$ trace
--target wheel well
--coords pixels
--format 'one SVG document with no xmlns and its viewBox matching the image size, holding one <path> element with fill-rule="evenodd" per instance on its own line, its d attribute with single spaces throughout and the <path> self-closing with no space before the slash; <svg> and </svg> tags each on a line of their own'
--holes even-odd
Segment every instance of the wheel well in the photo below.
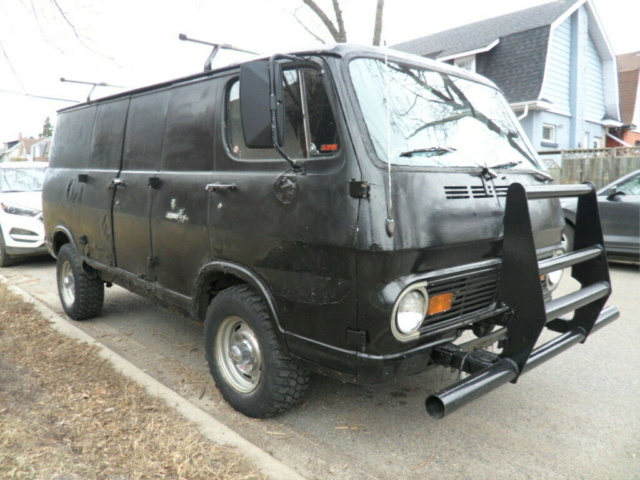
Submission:
<svg viewBox="0 0 640 480">
<path fill-rule="evenodd" d="M 236 285 L 247 284 L 247 282 L 235 275 L 223 272 L 212 272 L 199 282 L 200 285 L 198 289 L 199 293 L 195 306 L 194 318 L 198 321 L 204 321 L 206 311 L 211 301 L 217 293 L 225 289 Z"/>
<path fill-rule="evenodd" d="M 64 232 L 60 231 L 59 231 L 54 234 L 52 243 L 54 252 L 57 255 L 62 246 L 66 244 L 66 243 L 70 243 L 70 239 L 68 237 Z"/>
</svg>

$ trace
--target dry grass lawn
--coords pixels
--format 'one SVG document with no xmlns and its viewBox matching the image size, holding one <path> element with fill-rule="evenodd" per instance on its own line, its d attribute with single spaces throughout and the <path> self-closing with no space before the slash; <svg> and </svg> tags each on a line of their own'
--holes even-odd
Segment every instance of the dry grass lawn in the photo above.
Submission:
<svg viewBox="0 0 640 480">
<path fill-rule="evenodd" d="M 0 479 L 93 480 L 180 479 L 200 480 L 235 479 L 262 479 L 262 475 L 230 447 L 215 445 L 202 438 L 196 428 L 172 410 L 162 401 L 148 395 L 143 388 L 116 372 L 108 361 L 96 354 L 96 348 L 64 336 L 53 330 L 35 308 L 9 292 L 5 284 L 0 283 Z"/>
</svg>

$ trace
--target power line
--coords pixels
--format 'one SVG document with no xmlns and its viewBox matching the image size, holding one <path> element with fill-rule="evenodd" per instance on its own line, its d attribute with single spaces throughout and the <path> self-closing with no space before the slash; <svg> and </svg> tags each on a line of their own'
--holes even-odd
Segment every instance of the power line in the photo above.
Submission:
<svg viewBox="0 0 640 480">
<path fill-rule="evenodd" d="M 81 103 L 77 100 L 66 99 L 54 97 L 50 97 L 18 92 L 0 89 L 0 93 L 6 93 L 16 95 L 29 97 L 34 98 L 50 100 L 57 101 L 61 101 L 73 103 Z"/>
</svg>

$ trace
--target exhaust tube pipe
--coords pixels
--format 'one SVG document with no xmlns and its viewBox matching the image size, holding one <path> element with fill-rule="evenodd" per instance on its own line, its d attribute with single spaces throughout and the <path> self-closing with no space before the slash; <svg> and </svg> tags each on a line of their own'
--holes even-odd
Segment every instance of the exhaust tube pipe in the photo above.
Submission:
<svg viewBox="0 0 640 480">
<path fill-rule="evenodd" d="M 518 369 L 515 363 L 508 359 L 502 359 L 496 364 L 459 381 L 435 394 L 429 396 L 426 400 L 426 408 L 428 413 L 434 418 L 439 419 L 489 392 L 494 390 L 516 378 Z"/>
<path fill-rule="evenodd" d="M 507 358 L 502 358 L 495 364 L 453 384 L 446 388 L 428 397 L 425 403 L 427 411 L 432 417 L 439 419 L 478 398 L 515 379 L 518 375 L 518 368 L 514 361 Z M 523 369 L 523 374 L 578 343 L 586 338 L 585 329 L 578 327 L 542 345 L 533 351 Z M 596 331 L 619 317 L 619 311 L 614 306 L 603 309 L 593 327 L 592 332 Z"/>
</svg>

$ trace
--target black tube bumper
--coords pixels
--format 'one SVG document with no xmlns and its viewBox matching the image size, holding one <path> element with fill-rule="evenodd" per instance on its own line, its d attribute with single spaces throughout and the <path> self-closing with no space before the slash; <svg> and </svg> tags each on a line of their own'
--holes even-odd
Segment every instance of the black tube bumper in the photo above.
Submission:
<svg viewBox="0 0 640 480">
<path fill-rule="evenodd" d="M 426 409 L 432 417 L 439 419 L 483 395 L 492 391 L 505 384 L 513 381 L 519 375 L 517 365 L 508 359 L 501 359 L 492 366 L 485 368 L 462 380 L 426 398 Z M 586 337 L 585 331 L 580 327 L 576 327 L 574 330 L 567 332 L 535 349 L 527 361 L 522 373 L 526 373 L 578 343 L 582 342 Z M 602 311 L 591 332 L 600 329 L 619 317 L 619 311 L 614 307 L 608 307 Z"/>
<path fill-rule="evenodd" d="M 519 184 L 512 184 L 508 191 L 504 222 L 503 256 L 499 290 L 501 300 L 514 313 L 505 328 L 492 334 L 486 339 L 492 343 L 499 339 L 504 349 L 500 355 L 477 348 L 482 339 L 458 346 L 451 344 L 434 348 L 432 363 L 459 369 L 472 375 L 428 397 L 425 402 L 428 413 L 435 418 L 440 418 L 481 396 L 509 382 L 515 383 L 521 375 L 587 338 L 591 332 L 596 331 L 619 317 L 619 311 L 614 307 L 603 308 L 611 292 L 608 269 L 594 188 L 589 184 L 573 186 L 539 186 L 526 188 Z M 528 207 L 528 199 L 556 198 L 564 196 L 579 196 L 574 244 L 575 251 L 539 262 L 537 261 Z M 580 282 L 582 289 L 545 303 L 539 279 L 542 274 L 571 266 L 573 277 Z M 561 334 L 550 341 L 534 349 L 544 328 Z M 561 317 L 571 312 L 575 312 L 572 318 Z"/>
</svg>

